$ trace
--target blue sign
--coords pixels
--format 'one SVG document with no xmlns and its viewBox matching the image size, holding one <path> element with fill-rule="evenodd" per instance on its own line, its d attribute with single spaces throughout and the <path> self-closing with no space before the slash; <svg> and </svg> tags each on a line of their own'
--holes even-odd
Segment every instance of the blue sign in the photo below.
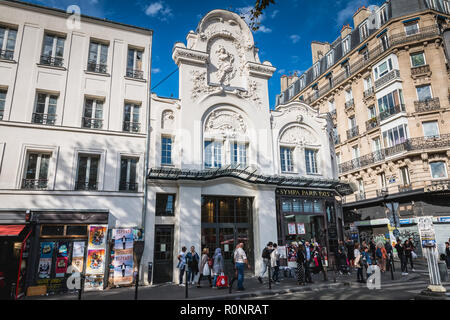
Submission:
<svg viewBox="0 0 450 320">
<path fill-rule="evenodd" d="M 422 247 L 435 247 L 436 245 L 436 241 L 434 240 L 422 240 Z"/>
<path fill-rule="evenodd" d="M 412 220 L 413 219 L 401 219 L 399 220 L 400 224 L 411 224 L 413 223 Z"/>
<path fill-rule="evenodd" d="M 400 236 L 400 233 L 398 229 L 395 229 L 393 232 L 393 234 L 396 238 Z"/>
<path fill-rule="evenodd" d="M 450 217 L 440 217 L 439 220 L 439 222 L 445 222 L 450 223 Z"/>
</svg>

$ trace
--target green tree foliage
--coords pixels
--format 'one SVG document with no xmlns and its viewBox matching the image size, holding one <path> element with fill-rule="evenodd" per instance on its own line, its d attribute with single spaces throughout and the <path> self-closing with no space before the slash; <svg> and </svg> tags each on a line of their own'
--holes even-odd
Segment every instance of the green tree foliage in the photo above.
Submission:
<svg viewBox="0 0 450 320">
<path fill-rule="evenodd" d="M 266 8 L 271 4 L 275 4 L 275 0 L 256 0 L 255 6 L 254 7 L 250 12 L 250 21 L 249 26 L 253 31 L 257 31 L 259 29 L 260 25 L 260 18 Z"/>
</svg>

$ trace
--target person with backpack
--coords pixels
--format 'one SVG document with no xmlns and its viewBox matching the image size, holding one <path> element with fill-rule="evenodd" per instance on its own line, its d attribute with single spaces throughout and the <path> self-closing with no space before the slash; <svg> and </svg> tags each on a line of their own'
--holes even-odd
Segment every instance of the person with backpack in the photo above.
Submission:
<svg viewBox="0 0 450 320">
<path fill-rule="evenodd" d="M 397 251 L 398 256 L 400 260 L 402 275 L 408 275 L 407 269 L 407 265 L 405 253 L 405 249 L 400 239 L 398 238 L 397 237 L 397 242 L 395 246 L 395 248 Z"/>
<path fill-rule="evenodd" d="M 357 269 L 357 282 L 364 283 L 363 268 L 364 265 L 363 260 L 363 256 L 360 251 L 360 246 L 358 242 L 357 244 L 356 242 L 354 251 L 355 261 L 355 266 Z"/>
<path fill-rule="evenodd" d="M 349 238 L 347 238 L 345 245 L 345 246 L 347 250 L 347 256 L 349 268 L 354 266 L 354 258 L 355 260 L 354 251 L 354 241 Z"/>
<path fill-rule="evenodd" d="M 376 254 L 377 264 L 382 272 L 385 272 L 386 270 L 386 265 L 387 253 L 382 242 L 377 243 L 377 247 L 375 252 Z"/>
<path fill-rule="evenodd" d="M 208 248 L 204 248 L 203 250 L 201 259 L 200 264 L 200 275 L 198 281 L 197 288 L 201 287 L 200 283 L 203 278 L 205 277 L 208 279 L 210 287 L 212 286 L 211 271 L 210 261 L 209 254 L 209 250 Z"/>
<path fill-rule="evenodd" d="M 273 249 L 271 253 L 270 259 L 271 267 L 273 271 L 273 275 L 272 278 L 275 283 L 277 284 L 281 283 L 279 281 L 279 274 L 280 258 L 280 254 L 278 250 L 277 245 L 275 242 L 273 245 Z"/>
<path fill-rule="evenodd" d="M 220 248 L 216 248 L 213 258 L 213 266 L 212 271 L 213 269 L 214 280 L 212 286 L 213 288 L 217 288 L 217 280 L 220 275 L 224 272 L 224 259 L 222 255 L 221 250 Z"/>
<path fill-rule="evenodd" d="M 200 259 L 198 254 L 195 251 L 195 247 L 191 245 L 191 249 L 190 252 L 186 254 L 186 263 L 188 268 L 187 277 L 188 284 L 194 284 L 194 279 L 196 275 L 199 271 L 199 263 Z"/>
<path fill-rule="evenodd" d="M 411 243 L 409 239 L 404 242 L 405 257 L 406 259 L 406 264 L 408 264 L 408 260 L 410 261 L 411 269 L 414 273 L 414 270 L 415 272 L 413 262 L 412 253 L 414 250 L 415 249 L 413 244 Z"/>
<path fill-rule="evenodd" d="M 273 249 L 273 243 L 271 242 L 269 242 L 265 248 L 263 250 L 262 255 L 263 263 L 263 267 L 259 277 L 258 276 L 258 280 L 261 284 L 263 283 L 262 279 L 266 272 L 269 267 L 270 269 L 270 255 Z"/>
<path fill-rule="evenodd" d="M 179 260 L 177 267 L 179 270 L 179 284 L 180 286 L 184 286 L 183 281 L 183 277 L 185 272 L 186 264 L 186 254 L 187 248 L 184 246 L 183 246 L 181 251 L 177 258 L 178 258 L 178 262 Z"/>
</svg>

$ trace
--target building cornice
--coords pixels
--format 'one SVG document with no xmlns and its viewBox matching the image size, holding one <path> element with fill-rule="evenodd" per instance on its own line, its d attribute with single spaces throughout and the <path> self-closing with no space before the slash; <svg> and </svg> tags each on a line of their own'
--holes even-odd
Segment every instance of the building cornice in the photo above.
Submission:
<svg viewBox="0 0 450 320">
<path fill-rule="evenodd" d="M 209 56 L 207 53 L 199 51 L 189 49 L 178 46 L 174 46 L 172 58 L 178 66 L 182 63 L 192 63 L 197 64 L 206 65 L 207 62 L 209 58 Z"/>
</svg>

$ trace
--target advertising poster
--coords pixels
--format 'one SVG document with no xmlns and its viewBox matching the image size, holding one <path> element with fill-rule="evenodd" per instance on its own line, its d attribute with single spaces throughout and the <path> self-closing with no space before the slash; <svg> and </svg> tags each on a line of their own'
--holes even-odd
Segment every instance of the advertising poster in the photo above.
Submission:
<svg viewBox="0 0 450 320">
<path fill-rule="evenodd" d="M 89 237 L 88 248 L 91 249 L 97 248 L 100 249 L 104 249 L 106 244 L 107 228 L 107 226 L 93 225 L 92 224 L 89 228 Z"/>
<path fill-rule="evenodd" d="M 133 229 L 114 229 L 113 232 L 114 244 L 114 248 L 116 251 L 120 250 L 133 249 L 133 244 L 134 238 Z"/>
<path fill-rule="evenodd" d="M 51 259 L 53 255 L 53 252 L 54 242 L 41 242 L 41 251 L 40 258 L 43 259 L 49 258 Z"/>
<path fill-rule="evenodd" d="M 59 242 L 58 245 L 57 257 L 68 257 L 68 253 L 69 243 L 67 242 Z"/>
<path fill-rule="evenodd" d="M 52 260 L 51 258 L 41 258 L 39 262 L 38 273 L 38 277 L 41 279 L 46 279 L 50 278 L 50 276 Z"/>
<path fill-rule="evenodd" d="M 114 265 L 114 280 L 113 280 L 115 285 L 131 284 L 133 280 L 133 253 L 129 254 L 119 255 L 115 256 Z"/>
<path fill-rule="evenodd" d="M 105 251 L 105 249 L 97 249 L 93 250 L 88 250 L 88 253 L 86 269 L 86 274 L 91 275 L 103 275 L 104 271 Z"/>
<path fill-rule="evenodd" d="M 286 251 L 286 246 L 278 246 L 278 252 L 280 255 L 280 259 L 285 259 L 287 258 Z"/>
<path fill-rule="evenodd" d="M 287 253 L 288 261 L 291 262 L 296 262 L 296 258 L 297 258 L 296 252 L 294 246 L 290 245 L 287 248 Z"/>
<path fill-rule="evenodd" d="M 133 229 L 134 240 L 137 241 L 143 241 L 143 234 L 142 229 Z"/>
<path fill-rule="evenodd" d="M 84 290 L 87 291 L 103 290 L 103 275 L 101 276 L 87 276 L 85 279 L 85 283 Z"/>
<path fill-rule="evenodd" d="M 74 242 L 73 245 L 72 260 L 71 264 L 74 269 L 78 272 L 83 272 L 84 260 L 85 247 L 85 243 L 83 242 Z"/>
<path fill-rule="evenodd" d="M 305 225 L 304 223 L 297 223 L 297 228 L 299 236 L 300 235 L 304 235 L 306 234 Z"/>
<path fill-rule="evenodd" d="M 64 277 L 67 270 L 68 264 L 68 258 L 66 257 L 58 257 L 56 261 L 55 269 L 55 273 L 56 277 Z"/>
<path fill-rule="evenodd" d="M 288 231 L 289 235 L 296 235 L 296 224 L 294 223 L 288 223 Z"/>
</svg>

